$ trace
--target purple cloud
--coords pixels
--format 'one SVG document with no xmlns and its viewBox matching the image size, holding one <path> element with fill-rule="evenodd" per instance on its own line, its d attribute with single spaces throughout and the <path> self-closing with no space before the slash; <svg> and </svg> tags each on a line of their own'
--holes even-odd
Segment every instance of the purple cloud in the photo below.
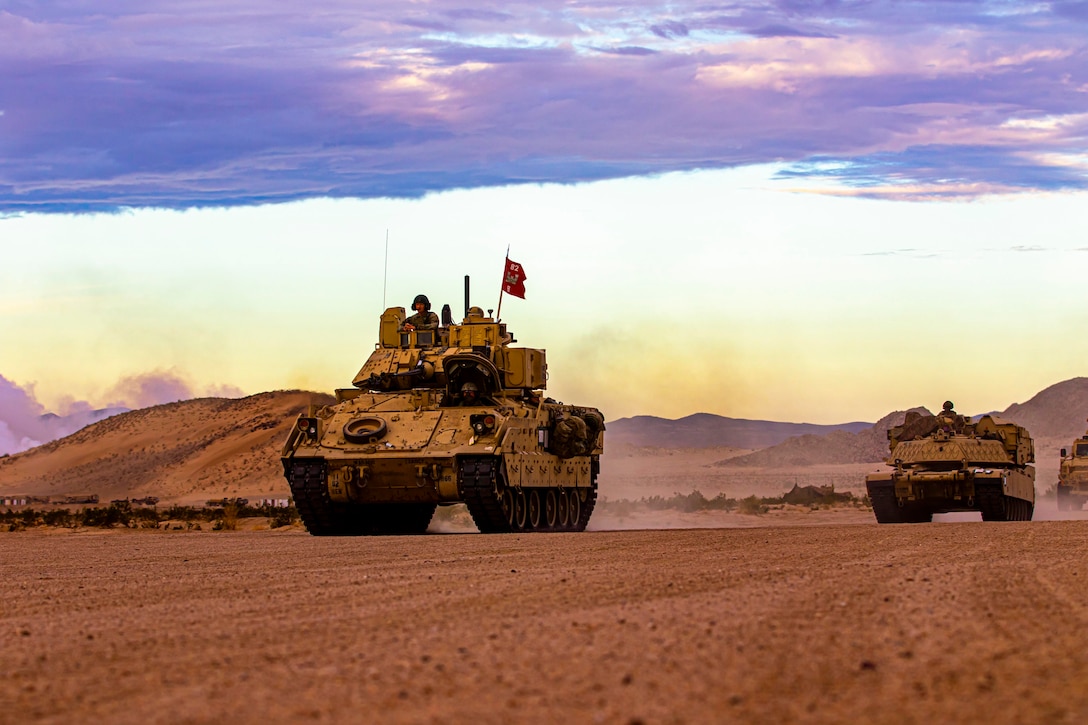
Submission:
<svg viewBox="0 0 1088 725">
<path fill-rule="evenodd" d="M 108 210 L 149 206 L 181 208 L 248 204 L 319 197 L 416 197 L 432 191 L 513 183 L 574 182 L 684 170 L 786 161 L 788 176 L 824 179 L 871 196 L 926 198 L 1088 187 L 1082 144 L 1088 120 L 1088 16 L 1081 3 L 913 2 L 644 3 L 635 5 L 494 2 L 476 3 L 331 2 L 310 13 L 288 2 L 231 0 L 187 9 L 154 1 L 111 3 L 111 11 L 69 4 L 18 4 L 0 12 L 0 212 Z"/>
<path fill-rule="evenodd" d="M 27 391 L 0 375 L 0 455 L 19 452 L 40 444 L 48 433 L 42 417 L 45 412 L 33 397 L 32 391 Z"/>
<path fill-rule="evenodd" d="M 688 37 L 689 33 L 689 29 L 683 23 L 667 20 L 649 27 L 651 32 L 661 38 L 667 39 Z"/>
<path fill-rule="evenodd" d="M 785 25 L 769 25 L 746 31 L 753 35 L 760 38 L 783 37 L 801 37 L 824 38 L 831 38 L 835 36 L 819 31 L 808 31 L 796 29 Z"/>
<path fill-rule="evenodd" d="M 20 386 L 0 375 L 0 455 L 14 454 L 71 434 L 92 423 L 120 412 L 198 397 L 198 392 L 175 370 L 159 370 L 120 379 L 103 397 L 107 404 L 96 406 L 86 401 L 67 398 L 57 412 L 49 412 L 36 398 L 33 386 Z M 205 388 L 200 394 L 212 397 L 243 397 L 244 393 L 233 385 L 213 385 Z"/>
<path fill-rule="evenodd" d="M 94 409 L 85 402 L 73 402 L 64 415 L 49 413 L 36 399 L 32 386 L 22 388 L 0 374 L 0 456 L 18 453 L 68 435 L 92 423 L 125 409 Z"/>
</svg>

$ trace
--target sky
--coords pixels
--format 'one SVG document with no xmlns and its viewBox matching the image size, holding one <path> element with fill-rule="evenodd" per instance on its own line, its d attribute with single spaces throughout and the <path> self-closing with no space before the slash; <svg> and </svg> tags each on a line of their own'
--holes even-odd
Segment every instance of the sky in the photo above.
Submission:
<svg viewBox="0 0 1088 725">
<path fill-rule="evenodd" d="M 609 420 L 641 414 L 675 418 L 698 412 L 757 419 L 826 423 L 878 419 L 892 410 L 953 400 L 964 413 L 1001 409 L 1085 371 L 1083 284 L 1088 245 L 1088 3 L 968 2 L 529 3 L 387 2 L 187 2 L 13 2 L 0 2 L 0 446 L 10 450 L 42 440 L 31 419 L 110 406 L 138 407 L 195 396 L 346 387 L 373 347 L 380 311 L 424 293 L 460 312 L 465 274 L 471 277 L 473 304 L 495 309 L 506 251 L 526 268 L 526 299 L 504 298 L 500 314 L 522 345 L 548 350 L 549 392 L 561 401 L 599 406 Z"/>
</svg>

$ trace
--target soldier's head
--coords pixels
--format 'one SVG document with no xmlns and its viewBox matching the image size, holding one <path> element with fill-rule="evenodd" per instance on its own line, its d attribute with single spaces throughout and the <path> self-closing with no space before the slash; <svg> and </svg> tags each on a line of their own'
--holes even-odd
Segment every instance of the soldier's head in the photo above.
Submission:
<svg viewBox="0 0 1088 725">
<path fill-rule="evenodd" d="M 466 402 L 475 402 L 478 397 L 478 388 L 473 382 L 465 382 L 461 388 L 461 392 L 462 400 Z"/>
<path fill-rule="evenodd" d="M 943 411 L 948 412 L 952 411 L 954 407 L 953 401 L 945 401 L 943 404 Z"/>
<path fill-rule="evenodd" d="M 417 312 L 429 311 L 431 308 L 431 304 L 426 295 L 420 294 L 414 298 L 413 307 Z"/>
</svg>

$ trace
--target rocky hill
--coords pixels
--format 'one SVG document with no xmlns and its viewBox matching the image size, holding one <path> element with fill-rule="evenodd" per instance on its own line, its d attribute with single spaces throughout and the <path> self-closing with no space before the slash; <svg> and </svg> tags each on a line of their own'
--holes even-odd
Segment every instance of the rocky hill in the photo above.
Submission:
<svg viewBox="0 0 1088 725">
<path fill-rule="evenodd" d="M 907 411 L 896 411 L 885 416 L 871 427 L 855 433 L 839 430 L 821 436 L 809 434 L 790 438 L 777 445 L 745 455 L 717 461 L 714 466 L 737 467 L 779 467 L 830 464 L 881 462 L 886 458 L 888 450 L 887 432 L 891 427 L 902 424 Z M 913 408 L 918 412 L 929 414 L 928 410 L 924 408 Z"/>
<path fill-rule="evenodd" d="M 886 416 L 870 428 L 857 432 L 835 431 L 825 435 L 806 435 L 789 438 L 781 443 L 749 454 L 719 461 L 713 465 L 727 467 L 781 467 L 874 462 L 883 461 L 887 454 L 887 429 L 901 423 L 907 411 L 897 411 Z M 1023 426 L 1031 433 L 1035 443 L 1037 463 L 1051 468 L 1059 447 L 1067 447 L 1072 440 L 1084 433 L 1088 416 L 1088 378 L 1078 377 L 1048 387 L 1024 403 L 1016 403 L 995 415 Z M 919 407 L 912 410 L 928 413 L 927 408 Z"/>
<path fill-rule="evenodd" d="M 92 424 L 71 435 L 21 453 L 0 458 L 0 494 L 59 495 L 95 493 L 103 500 L 156 496 L 166 502 L 191 503 L 222 496 L 285 497 L 289 492 L 279 461 L 279 450 L 295 417 L 311 403 L 330 404 L 331 396 L 301 391 L 279 391 L 238 399 L 202 398 L 126 412 Z M 717 491 L 718 480 L 700 483 L 693 478 L 707 474 L 741 479 L 776 489 L 783 480 L 807 480 L 805 468 L 865 464 L 884 460 L 887 445 L 886 430 L 901 421 L 906 411 L 896 411 L 876 422 L 824 426 L 726 418 L 702 413 L 677 420 L 641 416 L 608 422 L 602 480 L 607 479 L 613 496 L 632 480 L 653 486 L 630 495 L 647 495 L 706 486 L 706 491 Z M 1075 378 L 1046 388 L 1026 402 L 1012 405 L 997 414 L 1027 427 L 1035 439 L 1040 491 L 1056 477 L 1057 451 L 1084 432 L 1088 415 L 1088 378 Z M 729 448 L 754 452 L 724 460 Z M 858 475 L 839 472 L 853 481 Z"/>
<path fill-rule="evenodd" d="M 279 391 L 237 399 L 208 398 L 183 401 L 119 414 L 88 426 L 71 435 L 13 456 L 0 458 L 0 494 L 58 495 L 95 493 L 103 500 L 153 495 L 168 501 L 199 501 L 211 496 L 235 495 L 276 497 L 289 495 L 278 457 L 280 447 L 296 417 L 312 402 L 322 405 L 333 401 L 330 396 L 300 391 Z"/>
<path fill-rule="evenodd" d="M 1088 424 L 1088 377 L 1078 377 L 1048 387 L 1024 403 L 1011 405 L 999 415 L 1027 428 L 1035 439 L 1062 439 L 1069 443 L 1072 439 L 1084 434 Z"/>
<path fill-rule="evenodd" d="M 824 435 L 837 431 L 852 433 L 868 429 L 872 423 L 855 422 L 838 425 L 823 425 L 738 419 L 703 413 L 699 413 L 675 420 L 649 416 L 638 416 L 610 421 L 607 428 L 607 439 L 610 445 L 626 444 L 637 447 L 676 448 L 705 448 L 726 447 L 756 449 L 776 445 L 793 436 L 810 435 Z"/>
</svg>

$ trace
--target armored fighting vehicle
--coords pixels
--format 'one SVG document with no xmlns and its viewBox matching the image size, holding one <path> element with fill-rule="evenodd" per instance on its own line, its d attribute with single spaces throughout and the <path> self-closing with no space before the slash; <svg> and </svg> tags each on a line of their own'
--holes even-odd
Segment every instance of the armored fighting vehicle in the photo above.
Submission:
<svg viewBox="0 0 1088 725">
<path fill-rule="evenodd" d="M 478 529 L 483 533 L 569 531 L 584 531 L 595 505 L 605 423 L 597 408 L 562 404 L 543 396 L 547 377 L 545 350 L 512 346 L 516 342 L 503 323 L 466 304 L 466 315 L 460 324 L 453 324 L 447 306 L 437 329 L 405 329 L 405 308 L 391 307 L 381 314 L 377 346 L 347 389 L 336 390 L 336 404 L 311 409 L 297 419 L 280 455 L 301 520 L 312 535 L 416 534 L 425 532 L 437 506 L 464 502 Z"/>
<path fill-rule="evenodd" d="M 1056 488 L 1057 508 L 1062 511 L 1080 510 L 1088 498 L 1088 431 L 1084 436 L 1074 441 L 1071 455 L 1067 455 L 1067 450 L 1063 448 L 1060 452 L 1061 458 L 1058 482 Z"/>
<path fill-rule="evenodd" d="M 984 521 L 1031 520 L 1034 508 L 1034 484 L 1035 474 L 1033 441 L 1025 428 L 990 415 L 983 415 L 973 424 L 954 412 L 951 402 L 946 402 L 939 416 L 909 412 L 903 424 L 888 430 L 890 452 L 887 463 L 893 470 L 867 475 L 865 484 L 878 523 L 915 523 L 932 521 L 932 514 L 959 511 L 980 511 Z"/>
</svg>

